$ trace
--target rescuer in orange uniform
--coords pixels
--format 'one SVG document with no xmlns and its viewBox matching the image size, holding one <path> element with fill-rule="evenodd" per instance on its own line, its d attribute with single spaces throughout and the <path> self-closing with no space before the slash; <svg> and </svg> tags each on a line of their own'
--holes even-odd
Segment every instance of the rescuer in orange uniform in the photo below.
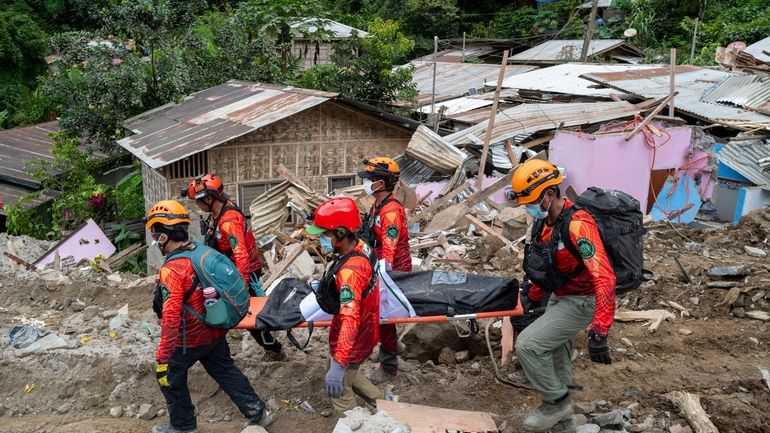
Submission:
<svg viewBox="0 0 770 433">
<path fill-rule="evenodd" d="M 356 406 L 356 394 L 372 404 L 383 397 L 381 391 L 359 372 L 359 367 L 371 354 L 379 339 L 379 286 L 375 268 L 376 258 L 370 247 L 358 238 L 357 231 L 362 224 L 355 201 L 346 197 L 337 197 L 323 202 L 312 214 L 312 224 L 305 228 L 310 235 L 319 236 L 320 249 L 327 254 L 334 254 L 334 260 L 326 272 L 316 295 L 318 302 L 325 311 L 334 314 L 329 334 L 331 356 L 328 370 L 325 377 L 325 388 L 332 401 L 335 410 L 340 414 Z"/>
<path fill-rule="evenodd" d="M 200 177 L 194 178 L 186 188 L 182 190 L 181 196 L 194 200 L 199 209 L 209 213 L 203 230 L 204 243 L 230 258 L 234 263 L 245 281 L 251 296 L 265 296 L 260 280 L 262 272 L 262 266 L 254 236 L 247 219 L 239 207 L 224 193 L 221 179 L 216 174 L 207 174 Z M 270 333 L 266 331 L 251 330 L 250 332 L 255 341 L 267 351 L 265 355 L 266 360 L 275 361 L 285 360 L 286 356 L 282 349 L 281 343 L 274 339 Z"/>
<path fill-rule="evenodd" d="M 559 169 L 547 161 L 529 160 L 519 166 L 513 176 L 511 196 L 518 204 L 526 206 L 526 212 L 535 219 L 531 241 L 525 250 L 524 270 L 532 284 L 522 302 L 536 308 L 542 300 L 546 291 L 552 292 L 544 314 L 524 329 L 516 340 L 516 353 L 528 381 L 542 396 L 542 405 L 524 420 L 524 430 L 528 432 L 545 432 L 561 422 L 571 422 L 572 411 L 569 389 L 572 373 L 571 355 L 574 337 L 590 325 L 588 349 L 591 360 L 600 363 L 611 363 L 606 335 L 614 319 L 616 275 L 601 238 L 594 218 L 586 210 L 578 209 L 567 222 L 564 217 L 573 205 L 570 200 L 561 196 L 558 187 L 563 178 Z M 564 245 L 569 241 L 580 251 L 579 259 Z M 560 227 L 567 223 L 570 240 L 562 239 Z"/>
<path fill-rule="evenodd" d="M 364 189 L 367 194 L 375 198 L 375 203 L 363 223 L 362 236 L 374 249 L 378 259 L 386 261 L 392 270 L 411 273 L 412 267 L 405 208 L 395 197 L 393 192 L 400 176 L 400 168 L 394 159 L 383 157 L 377 157 L 363 161 L 364 166 L 359 175 L 363 180 Z M 380 366 L 371 378 L 377 383 L 392 380 L 398 373 L 398 346 L 396 325 L 380 325 Z"/>
<path fill-rule="evenodd" d="M 277 415 L 267 410 L 265 404 L 257 395 L 242 372 L 234 365 L 226 338 L 227 329 L 211 328 L 186 308 L 193 309 L 199 316 L 205 314 L 204 297 L 190 259 L 186 257 L 174 257 L 177 253 L 194 247 L 188 237 L 189 215 L 178 201 L 166 200 L 157 203 L 150 208 L 146 220 L 146 227 L 151 233 L 152 239 L 166 259 L 160 270 L 153 308 L 161 319 L 161 330 L 160 343 L 156 353 L 156 378 L 167 403 L 170 423 L 163 426 L 154 426 L 152 433 L 198 433 L 194 409 L 187 383 L 187 372 L 196 362 L 201 362 L 207 372 L 219 385 L 237 406 L 250 423 L 266 427 L 274 421 Z"/>
</svg>

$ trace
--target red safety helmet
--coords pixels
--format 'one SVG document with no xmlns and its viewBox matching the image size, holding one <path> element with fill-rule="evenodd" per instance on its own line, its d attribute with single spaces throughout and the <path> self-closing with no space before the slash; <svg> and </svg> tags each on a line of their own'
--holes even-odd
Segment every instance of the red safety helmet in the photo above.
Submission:
<svg viewBox="0 0 770 433">
<path fill-rule="evenodd" d="M 358 208 L 354 200 L 348 197 L 335 197 L 324 202 L 317 207 L 312 216 L 313 223 L 305 227 L 308 234 L 315 235 L 319 235 L 328 230 L 335 230 L 342 227 L 350 232 L 355 232 L 361 225 L 361 220 Z"/>
<path fill-rule="evenodd" d="M 220 177 L 215 174 L 206 174 L 202 176 L 194 178 L 186 188 L 182 189 L 181 193 L 181 197 L 186 197 L 193 200 L 197 200 L 207 196 L 211 196 L 219 198 L 223 195 L 223 185 Z"/>
</svg>

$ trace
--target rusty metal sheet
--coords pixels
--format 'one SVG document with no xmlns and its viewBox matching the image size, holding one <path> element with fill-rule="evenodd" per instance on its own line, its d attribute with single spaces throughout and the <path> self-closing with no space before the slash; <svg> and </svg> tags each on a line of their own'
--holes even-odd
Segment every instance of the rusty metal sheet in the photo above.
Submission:
<svg viewBox="0 0 770 433">
<path fill-rule="evenodd" d="M 24 195 L 35 191 L 23 188 L 8 184 L 0 183 L 0 202 L 4 203 L 0 210 L 0 215 L 6 215 L 4 207 L 16 203 Z M 41 195 L 24 203 L 24 208 L 35 208 L 51 200 L 53 197 L 49 195 Z"/>
<path fill-rule="evenodd" d="M 455 147 L 429 128 L 421 125 L 414 133 L 406 149 L 405 155 L 410 158 L 418 160 L 434 170 L 447 175 L 455 172 L 457 168 L 461 166 L 468 157 L 467 153 Z"/>
<path fill-rule="evenodd" d="M 625 101 L 619 102 L 572 103 L 564 104 L 522 104 L 503 111 L 497 114 L 490 143 L 494 143 L 515 137 L 522 134 L 533 134 L 540 131 L 557 129 L 562 124 L 567 127 L 599 123 L 617 119 L 632 117 L 640 112 L 637 107 Z M 443 137 L 446 141 L 455 145 L 467 145 L 475 143 L 485 137 L 488 120 L 450 135 Z"/>
<path fill-rule="evenodd" d="M 770 117 L 739 107 L 702 101 L 703 96 L 723 80 L 735 73 L 696 67 L 684 67 L 684 72 L 675 74 L 675 88 L 679 93 L 675 98 L 675 109 L 702 120 L 727 124 L 738 129 L 751 129 L 751 125 L 745 128 L 741 125 L 750 123 L 766 124 L 770 129 Z M 627 71 L 621 76 L 604 73 L 594 73 L 581 75 L 586 79 L 642 98 L 659 99 L 669 95 L 669 73 L 662 73 L 669 68 L 661 67 L 657 74 L 651 75 L 649 71 Z"/>
<path fill-rule="evenodd" d="M 483 89 L 491 79 L 496 83 L 499 73 L 500 65 L 458 63 L 436 62 L 436 85 L 435 92 L 438 98 L 448 99 L 466 95 L 470 88 Z M 420 101 L 430 102 L 430 96 L 433 90 L 433 63 L 413 61 L 415 68 L 413 72 L 413 81 L 417 87 Z M 504 74 L 504 78 L 531 71 L 538 68 L 536 66 L 522 65 L 507 65 Z"/>
<path fill-rule="evenodd" d="M 119 144 L 154 169 L 164 166 L 193 154 L 203 151 L 338 97 L 338 94 L 278 85 L 231 80 L 223 84 L 193 94 L 179 104 L 169 104 L 127 120 L 124 125 L 136 134 L 120 140 Z"/>
<path fill-rule="evenodd" d="M 461 63 L 463 60 L 463 49 L 446 49 L 436 53 L 436 62 Z M 481 58 L 497 52 L 502 52 L 501 49 L 488 46 L 477 46 L 475 47 L 466 47 L 464 54 L 466 59 L 470 57 L 474 57 Z M 415 62 L 433 62 L 434 56 L 432 53 L 413 60 Z"/>
<path fill-rule="evenodd" d="M 514 63 L 526 64 L 553 63 L 561 63 L 579 60 L 582 49 L 583 40 L 550 40 L 515 55 L 509 58 L 509 62 Z M 628 55 L 641 58 L 645 55 L 637 48 L 621 39 L 595 39 L 590 42 L 587 57 L 589 58 L 603 55 L 611 52 L 618 55 Z"/>
</svg>

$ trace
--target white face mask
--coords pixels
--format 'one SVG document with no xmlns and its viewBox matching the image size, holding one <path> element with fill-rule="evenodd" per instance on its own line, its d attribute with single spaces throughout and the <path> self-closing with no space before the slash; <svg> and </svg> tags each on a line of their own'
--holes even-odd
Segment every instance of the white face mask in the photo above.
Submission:
<svg viewBox="0 0 770 433">
<path fill-rule="evenodd" d="M 373 195 L 374 192 L 372 187 L 373 183 L 370 179 L 364 179 L 362 183 L 364 192 L 369 196 Z"/>
</svg>

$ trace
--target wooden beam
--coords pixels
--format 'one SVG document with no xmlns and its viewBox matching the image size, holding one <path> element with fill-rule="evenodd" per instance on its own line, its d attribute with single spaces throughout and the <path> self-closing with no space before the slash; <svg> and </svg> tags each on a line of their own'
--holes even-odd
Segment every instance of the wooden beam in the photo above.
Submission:
<svg viewBox="0 0 770 433">
<path fill-rule="evenodd" d="M 504 141 L 504 146 L 512 165 L 512 170 L 515 169 L 518 164 L 518 160 L 512 148 L 512 139 L 508 139 Z"/>
<path fill-rule="evenodd" d="M 670 94 L 671 98 L 669 102 L 669 117 L 675 117 L 675 100 L 674 95 L 676 90 L 675 87 L 676 61 L 676 48 L 670 48 Z"/>
<path fill-rule="evenodd" d="M 546 143 L 550 141 L 554 138 L 555 134 L 552 132 L 523 144 L 526 148 L 531 149 L 536 146 Z"/>
<path fill-rule="evenodd" d="M 4 252 L 5 255 L 15 262 L 23 266 L 27 269 L 30 270 L 35 270 L 36 268 L 35 266 L 28 262 L 8 252 Z"/>
<path fill-rule="evenodd" d="M 481 189 L 483 181 L 486 161 L 488 155 L 489 147 L 497 111 L 502 84 L 504 78 L 509 54 L 509 50 L 504 50 L 503 57 L 499 72 L 497 84 L 490 116 L 486 130 L 477 182 L 477 189 Z"/>
<path fill-rule="evenodd" d="M 293 183 L 301 186 L 305 188 L 310 191 L 313 191 L 313 189 L 309 187 L 303 182 L 290 170 L 285 166 L 283 164 L 279 164 L 276 170 L 279 175 L 285 178 Z"/>
<path fill-rule="evenodd" d="M 591 9 L 588 20 L 587 27 L 581 51 L 580 62 L 583 63 L 587 62 L 589 46 L 590 46 L 590 42 L 593 38 L 594 29 L 598 6 L 598 0 L 593 0 Z"/>
<path fill-rule="evenodd" d="M 466 214 L 464 217 L 466 220 L 473 224 L 478 228 L 492 236 L 502 241 L 506 246 L 511 242 L 501 234 L 490 227 L 470 214 Z"/>
<path fill-rule="evenodd" d="M 412 222 L 417 222 L 428 218 L 446 204 L 452 200 L 458 195 L 469 188 L 471 186 L 469 181 L 466 180 L 465 182 L 445 195 L 439 198 L 428 208 L 417 214 Z"/>
<path fill-rule="evenodd" d="M 469 207 L 472 207 L 481 202 L 484 201 L 495 192 L 507 185 L 510 185 L 511 180 L 513 176 L 514 172 L 510 171 L 507 175 L 499 179 L 492 184 L 482 190 L 480 190 L 471 195 L 463 204 Z"/>
<path fill-rule="evenodd" d="M 295 249 L 288 257 L 282 260 L 279 264 L 281 265 L 279 269 L 278 267 L 275 272 L 271 273 L 270 277 L 263 286 L 266 291 L 270 286 L 279 276 L 285 272 L 288 268 L 302 253 L 306 251 L 304 245 L 300 245 L 300 247 Z"/>
<path fill-rule="evenodd" d="M 636 128 L 625 136 L 625 140 L 628 141 L 641 131 L 647 124 L 651 122 L 654 117 L 679 93 L 675 92 L 667 96 Z"/>
<path fill-rule="evenodd" d="M 679 409 L 681 413 L 691 426 L 694 433 L 719 433 L 718 429 L 711 421 L 702 406 L 698 395 L 682 391 L 674 391 L 663 395 L 667 399 L 676 405 Z"/>
<path fill-rule="evenodd" d="M 265 262 L 266 263 L 271 274 L 275 274 L 275 264 L 272 258 L 272 255 L 270 251 L 264 251 L 263 255 Z"/>
</svg>

